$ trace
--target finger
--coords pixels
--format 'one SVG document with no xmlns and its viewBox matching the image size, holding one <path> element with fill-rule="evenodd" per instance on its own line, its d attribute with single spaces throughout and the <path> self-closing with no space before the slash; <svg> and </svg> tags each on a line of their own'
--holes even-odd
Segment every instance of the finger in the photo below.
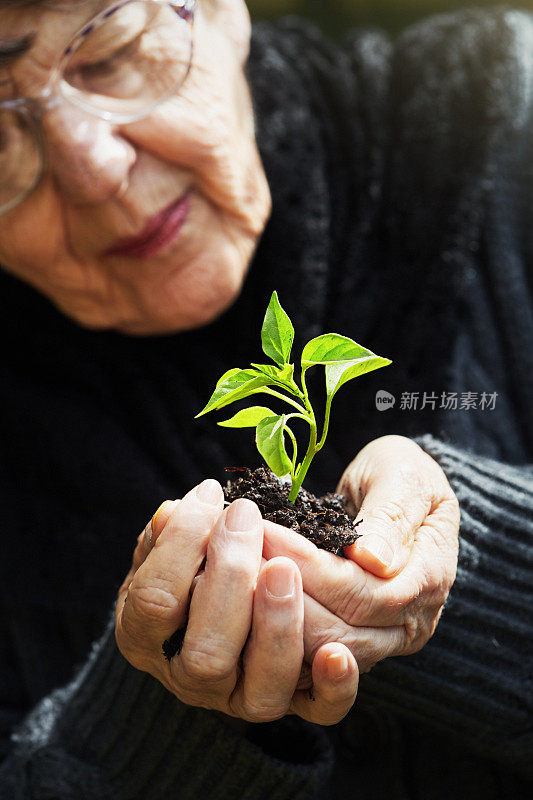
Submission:
<svg viewBox="0 0 533 800">
<path fill-rule="evenodd" d="M 166 522 L 175 504 L 180 501 L 164 501 L 147 524 L 137 539 L 137 544 L 135 548 L 130 569 L 123 582 L 119 590 L 117 603 L 115 611 L 115 617 L 117 617 L 117 611 L 122 609 L 126 597 L 132 580 L 136 572 L 146 558 L 162 529 L 162 522 Z M 157 519 L 155 526 L 156 533 L 154 535 L 154 524 Z"/>
<path fill-rule="evenodd" d="M 244 654 L 244 676 L 230 702 L 231 710 L 242 718 L 255 722 L 264 722 L 279 719 L 287 713 L 299 678 L 303 659 L 303 626 L 304 612 L 301 576 L 294 562 L 284 558 L 277 558 L 268 562 L 260 572 L 254 599 L 252 629 Z"/>
<path fill-rule="evenodd" d="M 309 690 L 298 690 L 294 695 L 290 709 L 299 716 L 311 722 L 323 725 L 334 725 L 344 718 L 352 706 L 356 698 L 358 688 L 359 674 L 358 666 L 354 657 L 345 645 L 338 643 L 330 643 L 324 645 L 317 653 L 313 661 L 312 667 L 313 687 Z"/>
<path fill-rule="evenodd" d="M 365 460 L 365 447 L 358 457 L 355 471 L 347 470 L 341 481 L 342 492 L 351 496 L 358 505 L 363 498 L 356 517 L 357 532 L 361 536 L 354 544 L 345 548 L 345 555 L 365 569 L 382 578 L 389 578 L 399 573 L 408 561 L 417 531 L 440 498 L 436 494 L 436 489 L 444 485 L 434 468 L 439 466 L 417 445 L 404 437 L 386 436 L 369 444 L 370 456 Z"/>
<path fill-rule="evenodd" d="M 261 516 L 256 504 L 244 498 L 233 502 L 217 522 L 210 537 L 204 573 L 197 583 L 191 603 L 186 633 L 180 655 L 171 661 L 172 673 L 175 681 L 185 690 L 192 701 L 214 695 L 228 698 L 235 686 L 237 678 L 237 665 L 251 627 L 254 588 L 260 568 L 263 534 Z"/>
<path fill-rule="evenodd" d="M 302 577 L 304 592 L 347 623 L 352 625 L 365 623 L 374 609 L 376 593 L 383 581 L 367 572 L 356 563 L 320 549 L 303 537 L 275 523 L 264 521 L 264 532 L 263 555 L 268 559 L 278 555 L 282 555 L 291 559 L 297 564 Z M 389 618 L 384 618 L 382 624 L 389 624 Z"/>
<path fill-rule="evenodd" d="M 158 508 L 138 538 L 138 544 L 134 553 L 133 565 L 135 572 L 145 560 L 164 528 L 179 500 L 165 500 Z"/>
<path fill-rule="evenodd" d="M 159 644 L 185 623 L 191 584 L 204 558 L 211 530 L 223 507 L 223 493 L 220 484 L 213 480 L 206 480 L 186 495 L 174 508 L 150 552 L 133 577 L 128 590 L 128 602 L 123 606 L 119 621 L 118 639 L 123 632 L 127 638 L 148 639 Z"/>
<path fill-rule="evenodd" d="M 406 630 L 401 624 L 384 627 L 358 627 L 348 625 L 308 596 L 304 594 L 304 653 L 305 663 L 312 664 L 317 653 L 325 643 L 339 642 L 345 645 L 355 657 L 360 673 L 368 672 L 378 662 L 392 656 L 403 654 L 406 642 Z"/>
<path fill-rule="evenodd" d="M 421 600 L 427 590 L 427 582 L 434 580 L 436 593 L 442 572 L 441 564 L 444 557 L 437 557 L 434 544 L 427 543 L 422 535 L 426 529 L 427 523 L 417 531 L 417 545 L 407 566 L 396 577 L 385 579 L 374 576 L 350 560 L 339 557 L 318 548 L 303 537 L 275 523 L 264 521 L 264 534 L 263 553 L 267 559 L 280 554 L 292 559 L 297 565 L 301 573 L 305 595 L 311 597 L 332 614 L 327 618 L 332 624 L 335 619 L 341 624 L 362 627 L 387 627 L 411 624 L 413 612 L 421 608 Z M 422 562 L 421 548 L 427 555 Z M 327 634 L 329 629 L 323 625 L 322 630 Z M 450 561 L 453 565 L 453 556 Z"/>
<path fill-rule="evenodd" d="M 180 501 L 176 500 L 172 501 L 166 499 L 159 507 L 153 516 L 148 527 L 145 546 L 149 552 L 156 542 L 159 536 L 162 532 L 172 513 Z"/>
</svg>

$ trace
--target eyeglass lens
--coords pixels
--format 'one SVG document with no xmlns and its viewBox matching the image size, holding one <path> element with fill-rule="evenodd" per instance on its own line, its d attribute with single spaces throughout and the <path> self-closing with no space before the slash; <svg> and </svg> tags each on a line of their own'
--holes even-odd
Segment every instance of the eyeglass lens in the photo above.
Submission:
<svg viewBox="0 0 533 800">
<path fill-rule="evenodd" d="M 186 77 L 190 65 L 192 46 L 190 26 L 183 21 L 171 5 L 140 0 L 110 10 L 107 15 L 99 17 L 85 28 L 69 48 L 61 66 L 59 90 L 66 99 L 90 112 L 120 121 L 140 116 L 176 92 Z M 34 127 L 23 112 L 0 108 L 0 213 L 12 205 L 15 197 L 18 203 L 35 186 L 41 171 L 40 150 Z"/>
</svg>

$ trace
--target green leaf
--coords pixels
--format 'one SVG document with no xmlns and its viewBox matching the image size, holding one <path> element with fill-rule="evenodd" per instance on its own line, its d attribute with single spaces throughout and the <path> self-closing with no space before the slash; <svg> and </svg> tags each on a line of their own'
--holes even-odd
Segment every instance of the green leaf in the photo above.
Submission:
<svg viewBox="0 0 533 800">
<path fill-rule="evenodd" d="M 268 408 L 259 406 L 253 406 L 238 412 L 231 418 L 225 421 L 218 422 L 219 426 L 231 428 L 237 428 L 256 427 L 263 418 L 270 416 L 274 416 L 274 412 Z"/>
<path fill-rule="evenodd" d="M 326 390 L 328 399 L 332 399 L 340 387 L 349 381 L 364 374 L 388 365 L 392 362 L 388 359 L 379 357 L 374 355 L 349 362 L 339 362 L 326 364 L 325 370 L 326 378 Z"/>
<path fill-rule="evenodd" d="M 365 358 L 376 357 L 374 353 L 363 347 L 353 340 L 338 334 L 330 333 L 317 337 L 306 344 L 302 353 L 301 359 L 302 367 L 304 370 L 311 366 L 319 364 L 326 364 L 347 361 L 353 361 Z"/>
<path fill-rule="evenodd" d="M 224 373 L 219 379 L 216 384 L 217 387 L 225 380 L 241 371 L 240 368 L 233 368 Z"/>
<path fill-rule="evenodd" d="M 289 362 L 294 336 L 294 328 L 288 316 L 281 306 L 278 299 L 277 292 L 274 290 L 267 309 L 262 327 L 261 336 L 263 352 L 277 364 L 281 366 Z"/>
<path fill-rule="evenodd" d="M 256 368 L 260 372 L 270 376 L 273 380 L 278 381 L 284 384 L 291 384 L 294 372 L 294 364 L 287 364 L 282 367 L 268 365 L 264 365 L 252 363 L 252 367 Z"/>
<path fill-rule="evenodd" d="M 256 444 L 259 452 L 273 473 L 279 477 L 282 477 L 291 472 L 291 461 L 286 451 L 284 440 L 285 415 L 274 415 L 263 419 L 258 425 L 256 432 Z"/>
<path fill-rule="evenodd" d="M 259 388 L 272 383 L 272 379 L 267 375 L 253 369 L 246 370 L 232 370 L 228 372 L 218 384 L 212 396 L 202 411 L 196 415 L 196 419 L 213 410 L 222 408 L 230 403 L 244 398 L 252 394 Z"/>
</svg>

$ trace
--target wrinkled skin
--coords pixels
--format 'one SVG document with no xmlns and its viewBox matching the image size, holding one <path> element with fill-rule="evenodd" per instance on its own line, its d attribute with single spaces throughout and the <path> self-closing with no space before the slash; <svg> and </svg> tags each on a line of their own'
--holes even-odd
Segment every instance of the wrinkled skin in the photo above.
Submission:
<svg viewBox="0 0 533 800">
<path fill-rule="evenodd" d="M 347 560 L 320 549 L 304 538 L 272 522 L 261 522 L 259 511 L 249 500 L 234 501 L 227 514 L 239 503 L 256 509 L 247 525 L 238 526 L 239 533 L 228 531 L 226 512 L 222 513 L 222 490 L 215 481 L 204 481 L 215 490 L 211 507 L 199 501 L 200 486 L 181 501 L 167 501 L 139 537 L 131 568 L 120 590 L 116 610 L 116 631 L 119 647 L 132 664 L 151 673 L 183 701 L 191 705 L 213 709 L 244 721 L 265 722 L 292 713 L 325 726 L 340 721 L 356 699 L 358 676 L 386 657 L 411 654 L 421 649 L 433 633 L 456 574 L 459 519 L 458 503 L 440 466 L 415 443 L 402 436 L 384 436 L 365 446 L 346 470 L 339 486 L 361 519 L 361 538 L 346 550 Z M 267 571 L 293 573 L 294 585 L 291 595 L 273 599 L 267 590 Z M 181 653 L 167 663 L 161 656 L 161 642 L 186 624 L 186 633 Z M 335 664 L 345 659 L 346 673 L 332 678 L 327 669 L 331 655 Z"/>
<path fill-rule="evenodd" d="M 187 704 L 215 710 L 239 721 L 267 722 L 291 713 L 325 726 L 338 722 L 349 710 L 357 694 L 359 672 L 354 657 L 343 643 L 327 642 L 315 650 L 312 667 L 312 693 L 300 688 L 299 679 L 304 652 L 304 599 L 301 576 L 295 562 L 285 558 L 262 559 L 263 523 L 258 508 L 251 501 L 240 498 L 223 511 L 223 488 L 215 480 L 206 480 L 180 500 L 165 502 L 139 538 L 131 569 L 119 592 L 116 608 L 116 638 L 123 655 L 136 667 L 151 673 L 171 692 Z M 162 657 L 161 642 L 186 625 L 182 651 L 168 662 Z"/>
<path fill-rule="evenodd" d="M 305 596 L 305 640 L 306 662 L 312 663 L 314 655 L 324 642 L 342 641 L 355 656 L 361 673 L 369 671 L 376 663 L 388 657 L 409 655 L 418 651 L 426 644 L 434 632 L 456 575 L 460 515 L 458 501 L 441 467 L 414 442 L 404 436 L 388 435 L 374 440 L 363 448 L 345 471 L 338 486 L 360 523 L 357 529 L 362 537 L 345 549 L 346 560 L 315 547 L 302 537 L 295 537 L 280 526 L 266 521 L 264 551 L 265 558 L 283 556 L 295 561 L 301 572 Z"/>
<path fill-rule="evenodd" d="M 194 60 L 189 77 L 178 94 L 141 121 L 123 126 L 113 125 L 65 104 L 46 112 L 43 119 L 48 157 L 47 171 L 36 190 L 22 204 L 0 218 L 0 264 L 40 290 L 64 312 L 83 326 L 114 329 L 131 334 L 168 333 L 204 325 L 220 314 L 238 296 L 253 252 L 270 212 L 270 194 L 255 142 L 251 99 L 242 68 L 248 55 L 250 24 L 245 4 L 239 0 L 224 0 L 213 5 L 203 0 L 196 15 Z M 77 30 L 107 3 L 91 2 L 53 9 L 0 9 L 1 37 L 16 38 L 36 30 L 40 31 L 32 50 L 1 74 L 0 98 L 37 97 L 46 84 L 55 60 Z M 102 255 L 118 240 L 140 234 L 147 221 L 189 190 L 191 201 L 190 213 L 177 239 L 152 258 Z"/>
</svg>

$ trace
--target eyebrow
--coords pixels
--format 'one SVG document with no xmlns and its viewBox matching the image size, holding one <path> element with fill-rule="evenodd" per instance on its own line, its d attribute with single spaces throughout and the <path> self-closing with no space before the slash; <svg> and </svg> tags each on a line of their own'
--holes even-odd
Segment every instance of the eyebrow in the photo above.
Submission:
<svg viewBox="0 0 533 800">
<path fill-rule="evenodd" d="M 6 66 L 25 53 L 32 47 L 36 35 L 33 33 L 16 40 L 4 40 L 0 39 L 0 68 Z"/>
</svg>

